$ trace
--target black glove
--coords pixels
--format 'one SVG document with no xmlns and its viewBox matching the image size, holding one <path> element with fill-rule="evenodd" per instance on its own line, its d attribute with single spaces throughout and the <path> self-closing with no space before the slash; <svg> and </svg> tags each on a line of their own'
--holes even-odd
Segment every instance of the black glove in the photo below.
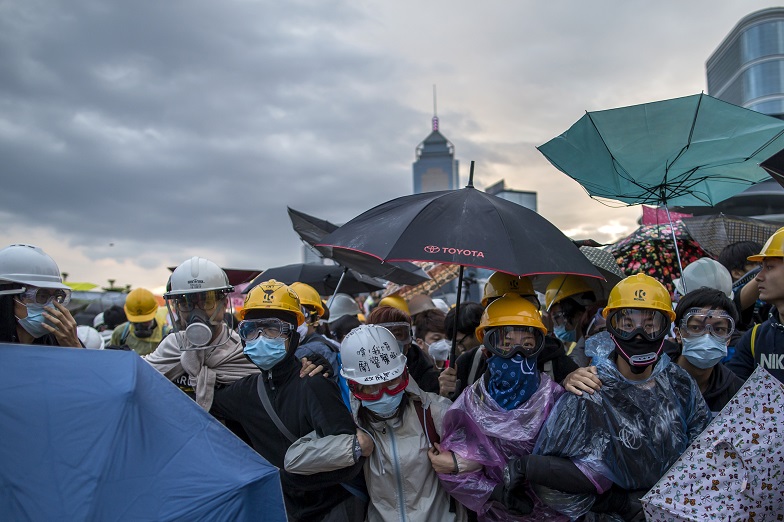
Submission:
<svg viewBox="0 0 784 522">
<path fill-rule="evenodd" d="M 323 368 L 321 374 L 327 373 L 331 377 L 333 377 L 333 370 L 332 366 L 328 360 L 322 355 L 311 351 L 305 356 L 311 364 L 312 363 L 317 366 L 321 365 Z"/>
<path fill-rule="evenodd" d="M 533 513 L 534 504 L 530 497 L 524 492 L 514 493 L 510 492 L 503 484 L 498 484 L 494 489 L 491 495 L 490 499 L 500 502 L 511 513 L 515 515 L 526 515 Z"/>
<path fill-rule="evenodd" d="M 527 456 L 510 459 L 504 469 L 503 475 L 504 477 L 504 485 L 510 492 L 514 493 L 518 491 L 522 491 L 524 485 L 527 481 L 526 473 L 527 461 Z"/>
<path fill-rule="evenodd" d="M 599 513 L 613 513 L 619 515 L 626 521 L 631 521 L 644 520 L 643 515 L 643 511 L 640 499 L 647 492 L 643 490 L 635 491 L 628 491 L 614 484 L 611 489 L 598 496 L 591 509 L 592 512 Z"/>
</svg>

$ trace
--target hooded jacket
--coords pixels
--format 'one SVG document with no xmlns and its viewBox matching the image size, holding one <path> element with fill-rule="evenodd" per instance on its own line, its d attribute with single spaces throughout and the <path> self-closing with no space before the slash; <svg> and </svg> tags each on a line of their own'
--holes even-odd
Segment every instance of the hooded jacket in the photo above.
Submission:
<svg viewBox="0 0 784 522">
<path fill-rule="evenodd" d="M 784 326 L 781 322 L 779 312 L 773 307 L 767 320 L 759 325 L 755 333 L 754 329 L 748 330 L 738 342 L 735 347 L 735 353 L 732 359 L 725 365 L 745 382 L 751 375 L 758 364 L 767 370 L 782 383 L 784 383 Z M 751 345 L 752 334 L 754 334 L 754 353 L 752 353 Z"/>
</svg>

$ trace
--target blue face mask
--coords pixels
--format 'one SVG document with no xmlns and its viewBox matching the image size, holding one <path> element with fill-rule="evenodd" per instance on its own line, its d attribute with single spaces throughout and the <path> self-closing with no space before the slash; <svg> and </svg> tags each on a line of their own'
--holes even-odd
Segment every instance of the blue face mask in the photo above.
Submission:
<svg viewBox="0 0 784 522">
<path fill-rule="evenodd" d="M 25 305 L 27 312 L 27 317 L 25 318 L 18 319 L 20 325 L 31 335 L 35 338 L 39 338 L 49 333 L 50 333 L 43 325 L 47 322 L 43 315 L 44 311 L 44 305 L 28 304 L 30 305 Z"/>
<path fill-rule="evenodd" d="M 700 369 L 704 369 L 711 368 L 723 359 L 727 354 L 727 347 L 725 342 L 721 341 L 706 332 L 706 334 L 693 338 L 682 337 L 683 348 L 682 353 L 689 363 Z"/>
<path fill-rule="evenodd" d="M 244 352 L 251 360 L 255 364 L 263 370 L 269 370 L 284 359 L 286 355 L 286 351 L 285 338 L 270 339 L 260 336 L 256 339 L 251 341 L 246 341 Z"/>
<path fill-rule="evenodd" d="M 554 325 L 553 332 L 557 338 L 566 343 L 576 342 L 576 330 L 567 330 L 565 325 L 560 325 L 555 327 Z"/>
<path fill-rule="evenodd" d="M 494 355 L 488 360 L 488 369 L 490 376 L 488 383 L 488 392 L 498 405 L 508 411 L 516 408 L 530 398 L 538 388 L 540 379 L 537 364 L 537 357 L 524 358 L 520 353 L 509 359 Z"/>
<path fill-rule="evenodd" d="M 389 418 L 393 416 L 400 404 L 405 390 L 395 395 L 389 395 L 384 393 L 380 399 L 373 401 L 361 401 L 361 404 L 381 417 L 385 418 Z"/>
</svg>

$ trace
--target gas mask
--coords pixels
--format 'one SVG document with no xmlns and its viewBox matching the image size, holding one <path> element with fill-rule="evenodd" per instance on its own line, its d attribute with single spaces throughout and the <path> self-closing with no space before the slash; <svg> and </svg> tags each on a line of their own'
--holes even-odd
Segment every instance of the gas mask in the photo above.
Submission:
<svg viewBox="0 0 784 522">
<path fill-rule="evenodd" d="M 132 323 L 134 328 L 134 335 L 138 338 L 150 338 L 157 327 L 157 323 L 155 319 L 152 320 L 141 323 Z"/>
<path fill-rule="evenodd" d="M 657 363 L 661 353 L 665 337 L 670 327 L 670 320 L 663 312 L 653 309 L 622 308 L 611 313 L 607 320 L 607 328 L 616 346 L 616 353 L 629 364 L 632 374 L 638 375 L 646 371 L 648 367 Z"/>
</svg>

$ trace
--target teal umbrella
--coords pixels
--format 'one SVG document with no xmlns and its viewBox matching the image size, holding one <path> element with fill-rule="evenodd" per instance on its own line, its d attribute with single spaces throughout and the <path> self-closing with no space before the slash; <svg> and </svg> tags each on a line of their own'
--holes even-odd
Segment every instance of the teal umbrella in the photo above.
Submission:
<svg viewBox="0 0 784 522">
<path fill-rule="evenodd" d="M 685 97 L 587 113 L 567 131 L 537 148 L 554 166 L 580 183 L 591 197 L 615 200 L 629 205 L 642 204 L 681 206 L 712 206 L 769 177 L 759 164 L 784 148 L 784 121 L 701 94 Z"/>
</svg>

